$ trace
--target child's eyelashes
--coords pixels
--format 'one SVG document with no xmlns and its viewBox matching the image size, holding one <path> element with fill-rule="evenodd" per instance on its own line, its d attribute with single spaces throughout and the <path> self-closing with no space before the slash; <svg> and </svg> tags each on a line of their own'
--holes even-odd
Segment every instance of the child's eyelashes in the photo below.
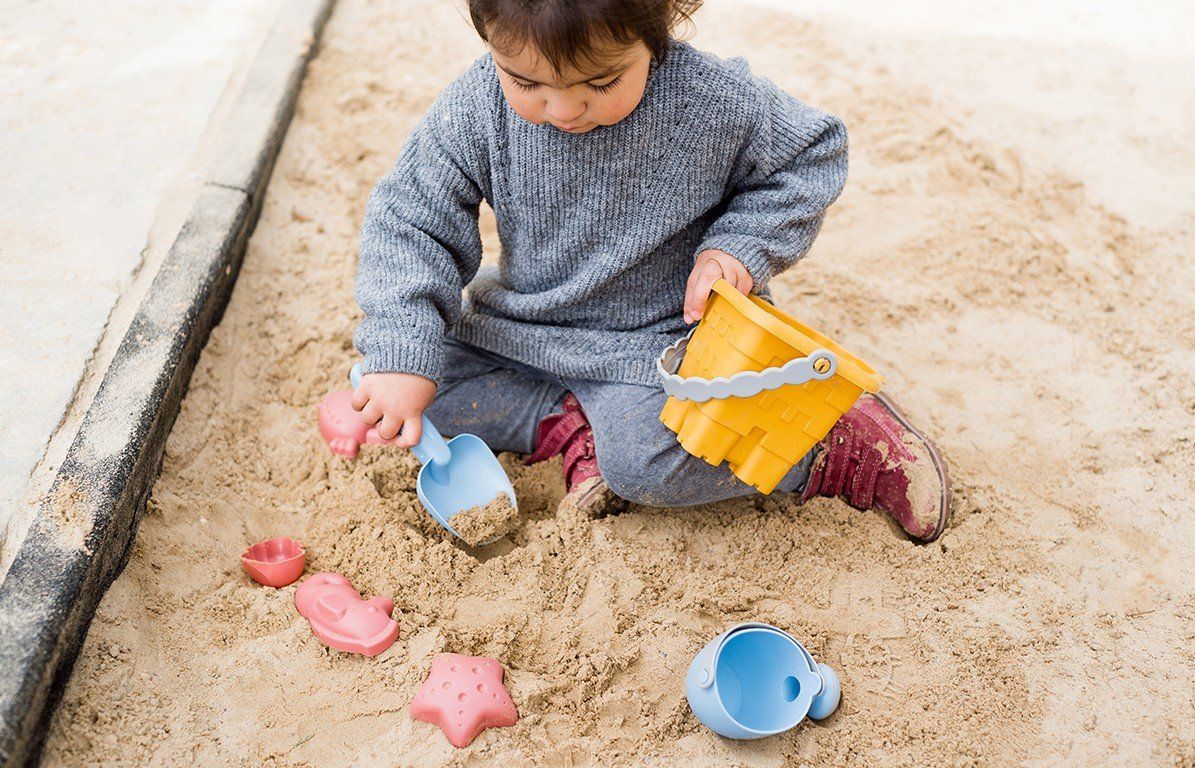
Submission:
<svg viewBox="0 0 1195 768">
<path fill-rule="evenodd" d="M 622 80 L 622 75 L 620 75 L 608 82 L 600 84 L 587 83 L 588 88 L 600 93 L 606 93 L 616 88 Z M 540 87 L 540 83 L 528 83 L 512 78 L 511 81 L 520 91 L 533 91 Z"/>
<path fill-rule="evenodd" d="M 590 88 L 600 93 L 606 93 L 614 89 L 622 80 L 622 75 L 620 74 L 612 80 L 603 84 L 588 84 Z"/>
</svg>

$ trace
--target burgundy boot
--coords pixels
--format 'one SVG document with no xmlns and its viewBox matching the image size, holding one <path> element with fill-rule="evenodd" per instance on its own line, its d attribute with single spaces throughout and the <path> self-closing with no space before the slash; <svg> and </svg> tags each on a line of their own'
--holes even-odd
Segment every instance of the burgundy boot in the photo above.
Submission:
<svg viewBox="0 0 1195 768">
<path fill-rule="evenodd" d="M 946 522 L 949 499 L 949 483 L 945 464 L 935 446 L 914 427 L 887 396 L 864 394 L 831 430 L 821 444 L 822 450 L 814 464 L 803 500 L 817 496 L 840 497 L 859 510 L 879 509 L 890 515 L 912 539 L 924 543 L 932 542 L 941 534 Z"/>
<path fill-rule="evenodd" d="M 596 457 L 593 431 L 576 397 L 570 392 L 563 399 L 563 413 L 547 415 L 537 426 L 534 451 L 526 460 L 527 465 L 538 463 L 558 455 L 562 456 L 564 477 L 568 491 L 567 500 L 593 515 L 613 512 L 618 501 L 600 474 Z"/>
</svg>

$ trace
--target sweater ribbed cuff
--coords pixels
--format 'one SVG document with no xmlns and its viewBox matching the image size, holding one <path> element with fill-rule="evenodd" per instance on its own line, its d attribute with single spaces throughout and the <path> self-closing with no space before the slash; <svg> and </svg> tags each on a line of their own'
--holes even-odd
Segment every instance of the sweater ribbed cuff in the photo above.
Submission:
<svg viewBox="0 0 1195 768">
<path fill-rule="evenodd" d="M 723 251 L 741 262 L 749 272 L 755 285 L 761 288 L 768 283 L 775 274 L 765 244 L 757 237 L 733 234 L 709 236 L 698 248 L 696 252 L 712 249 Z"/>
<path fill-rule="evenodd" d="M 437 384 L 442 383 L 444 364 L 444 350 L 443 335 L 407 335 L 373 334 L 366 345 L 359 345 L 359 349 L 363 355 L 362 370 L 364 374 L 384 372 L 408 373 L 423 377 Z"/>
</svg>

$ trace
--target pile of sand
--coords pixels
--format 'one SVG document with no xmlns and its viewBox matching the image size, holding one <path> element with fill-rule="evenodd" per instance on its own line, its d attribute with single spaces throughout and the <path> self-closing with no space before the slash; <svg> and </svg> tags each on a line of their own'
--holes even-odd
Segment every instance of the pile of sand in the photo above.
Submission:
<svg viewBox="0 0 1195 768">
<path fill-rule="evenodd" d="M 519 522 L 518 511 L 506 494 L 501 493 L 488 503 L 463 510 L 453 515 L 449 520 L 449 524 L 458 535 L 471 547 L 490 543 L 514 530 Z"/>
<path fill-rule="evenodd" d="M 366 448 L 357 462 L 331 456 L 315 429 L 315 405 L 345 379 L 357 315 L 351 296 L 357 226 L 369 191 L 436 92 L 480 50 L 455 8 L 440 2 L 375 3 L 341 0 L 307 82 L 231 305 L 203 355 L 180 415 L 128 568 L 103 601 L 51 732 L 46 765 L 907 765 L 1103 764 L 1192 764 L 1193 578 L 1174 550 L 1190 540 L 1191 404 L 1189 294 L 1167 275 L 1184 262 L 1178 237 L 1143 233 L 1089 203 L 1079 182 L 1029 167 L 1017 152 L 976 141 L 929 94 L 892 78 L 856 34 L 719 2 L 701 13 L 699 44 L 723 53 L 748 52 L 755 68 L 810 101 L 845 116 L 852 133 L 852 178 L 812 257 L 774 285 L 780 306 L 841 340 L 887 374 L 890 390 L 943 446 L 956 483 L 952 528 L 933 546 L 913 546 L 880 516 L 825 499 L 802 506 L 779 494 L 675 512 L 643 508 L 594 521 L 563 505 L 558 462 L 528 468 L 507 455 L 521 513 L 516 531 L 482 551 L 463 548 L 421 510 L 414 494 L 415 460 L 403 450 Z M 683 698 L 683 675 L 695 651 L 727 626 L 750 618 L 786 627 L 841 673 L 845 698 L 836 716 L 757 743 L 722 740 L 695 722 Z M 315 639 L 293 607 L 294 586 L 275 591 L 249 582 L 236 559 L 246 544 L 283 533 L 305 543 L 311 571 L 340 571 L 365 594 L 393 596 L 402 634 L 396 645 L 374 659 L 332 652 Z M 435 654 L 443 651 L 500 658 L 521 719 L 457 752 L 433 726 L 412 720 L 407 709 Z M 485 218 L 486 245 L 496 248 L 492 218 Z"/>
</svg>

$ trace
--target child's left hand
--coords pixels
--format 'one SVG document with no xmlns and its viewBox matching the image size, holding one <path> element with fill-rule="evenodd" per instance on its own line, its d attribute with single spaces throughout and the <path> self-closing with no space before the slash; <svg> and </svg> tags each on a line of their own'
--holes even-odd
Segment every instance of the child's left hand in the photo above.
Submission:
<svg viewBox="0 0 1195 768">
<path fill-rule="evenodd" d="M 753 279 L 745 266 L 732 256 L 719 250 L 705 250 L 697 256 L 687 284 L 684 308 L 684 319 L 687 324 L 701 319 L 703 314 L 712 285 L 720 278 L 724 279 L 744 294 L 749 294 L 754 286 Z"/>
</svg>

